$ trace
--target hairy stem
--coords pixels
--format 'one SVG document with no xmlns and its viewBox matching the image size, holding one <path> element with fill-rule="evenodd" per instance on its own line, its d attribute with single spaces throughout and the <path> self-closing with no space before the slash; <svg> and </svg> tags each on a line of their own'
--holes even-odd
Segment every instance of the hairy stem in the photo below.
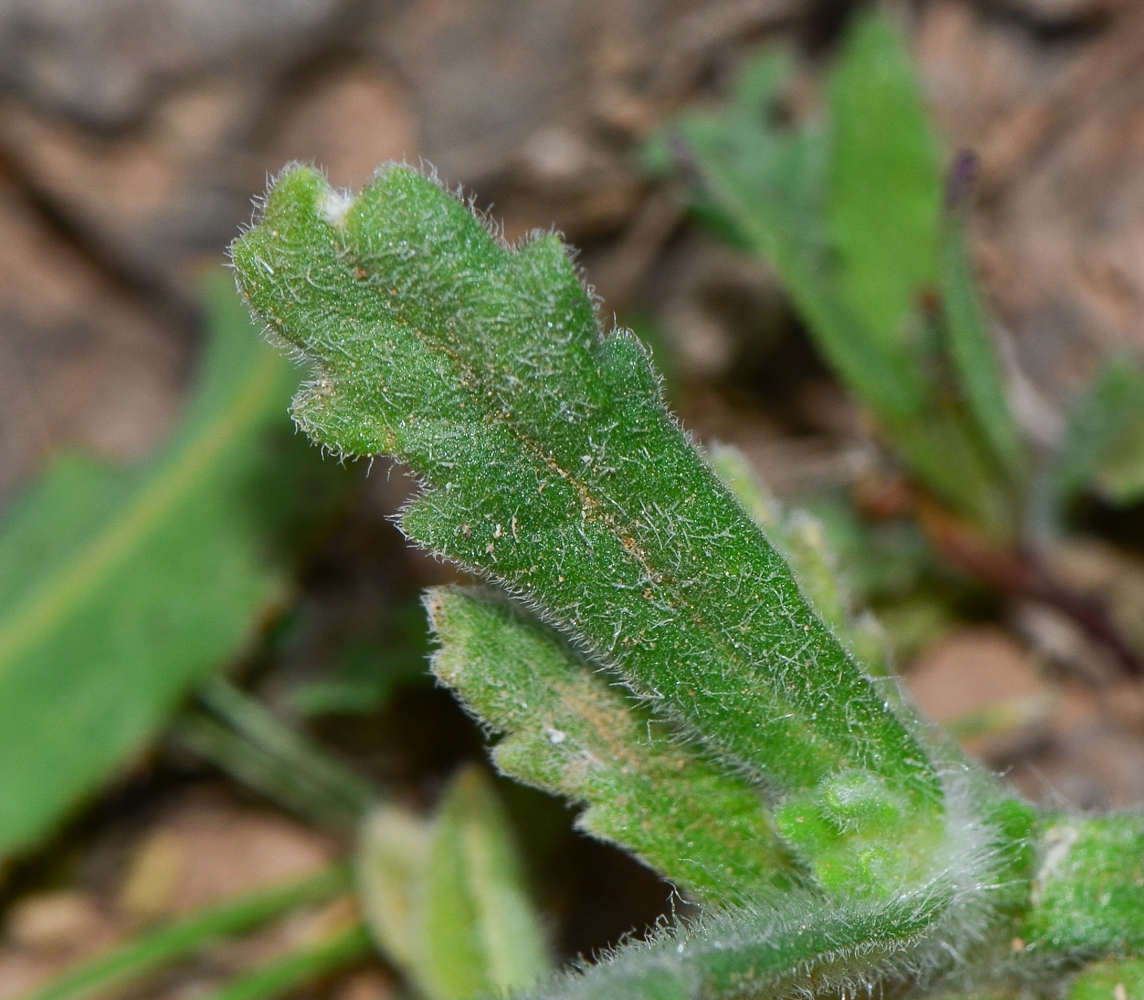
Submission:
<svg viewBox="0 0 1144 1000">
<path fill-rule="evenodd" d="M 957 932 L 949 919 L 963 904 L 948 886 L 932 885 L 883 905 L 826 907 L 792 894 L 781 916 L 744 910 L 706 919 L 677 935 L 666 935 L 646 945 L 632 945 L 598 965 L 560 978 L 529 995 L 535 1000 L 698 1000 L 739 997 L 764 998 L 874 989 L 891 979 L 908 977 L 920 982 L 948 967 L 962 942 L 944 949 L 939 941 L 942 929 L 956 940 Z"/>
</svg>

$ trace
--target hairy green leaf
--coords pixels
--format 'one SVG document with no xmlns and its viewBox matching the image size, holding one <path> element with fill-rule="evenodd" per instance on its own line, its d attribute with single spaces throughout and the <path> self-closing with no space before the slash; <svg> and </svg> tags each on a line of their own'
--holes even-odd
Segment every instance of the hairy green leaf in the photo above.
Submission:
<svg viewBox="0 0 1144 1000">
<path fill-rule="evenodd" d="M 1135 812 L 1087 819 L 1061 816 L 1046 824 L 1038 867 L 1032 886 L 1031 905 L 1022 935 L 1031 955 L 1045 954 L 1056 957 L 1091 958 L 1109 954 L 1139 954 L 1144 947 L 1144 815 Z"/>
<path fill-rule="evenodd" d="M 154 731 L 189 688 L 241 648 L 248 635 L 252 615 L 283 591 L 285 582 L 248 503 L 269 429 L 283 426 L 283 412 L 293 374 L 289 365 L 258 343 L 245 316 L 220 282 L 209 292 L 211 342 L 191 407 L 173 442 L 146 467 L 119 472 L 80 457 L 61 458 L 12 510 L 0 534 L 0 856 L 26 845 L 45 831 Z"/>
<path fill-rule="evenodd" d="M 649 944 L 631 945 L 598 964 L 564 976 L 527 995 L 534 1000 L 703 1000 L 710 998 L 775 998 L 810 995 L 852 995 L 871 990 L 888 979 L 915 983 L 950 965 L 956 944 L 947 952 L 940 946 L 940 931 L 950 932 L 946 942 L 958 941 L 964 935 L 947 919 L 959 904 L 950 886 L 931 885 L 922 891 L 875 906 L 817 906 L 793 894 L 780 914 L 740 910 L 703 919 L 678 934 L 666 934 Z"/>
<path fill-rule="evenodd" d="M 1071 984 L 1068 994 L 1069 1000 L 1144 1000 L 1144 959 L 1132 958 L 1124 960 L 1109 960 L 1095 964 L 1082 972 Z"/>
<path fill-rule="evenodd" d="M 922 994 L 949 971 L 961 976 L 954 982 L 969 983 L 964 963 L 975 948 L 991 964 L 1002 950 L 1010 952 L 1013 926 L 1006 915 L 1023 912 L 1028 904 L 1032 868 L 1036 859 L 1034 810 L 1018 800 L 1000 795 L 997 786 L 981 772 L 963 772 L 969 781 L 951 795 L 951 813 L 967 805 L 989 815 L 986 823 L 964 814 L 943 870 L 922 884 L 915 883 L 883 899 L 839 898 L 827 901 L 799 890 L 790 891 L 774 912 L 745 907 L 705 914 L 692 924 L 663 932 L 648 942 L 628 945 L 595 964 L 561 977 L 528 994 L 535 1000 L 712 1000 L 716 998 L 757 998 L 771 1000 L 794 996 L 846 996 L 879 992 L 896 983 Z M 983 980 L 988 983 L 993 968 L 982 966 Z"/>
<path fill-rule="evenodd" d="M 717 472 L 736 494 L 747 510 L 779 550 L 791 567 L 804 594 L 818 614 L 833 628 L 856 658 L 873 677 L 887 674 L 889 656 L 887 639 L 877 621 L 868 613 L 855 613 L 851 596 L 840 578 L 836 557 L 827 539 L 824 527 L 818 518 L 800 509 L 784 511 L 782 505 L 760 481 L 742 453 L 730 446 L 720 445 L 712 449 L 711 460 Z"/>
<path fill-rule="evenodd" d="M 295 401 L 295 417 L 313 437 L 341 454 L 393 453 L 421 476 L 426 490 L 403 514 L 403 529 L 427 546 L 530 597 L 550 619 L 618 669 L 636 692 L 701 736 L 737 766 L 751 770 L 782 796 L 819 795 L 837 781 L 848 787 L 863 773 L 893 802 L 896 852 L 915 835 L 932 840 L 931 820 L 940 814 L 941 785 L 922 748 L 803 597 L 786 564 L 666 412 L 644 349 L 625 331 L 605 335 L 561 243 L 553 236 L 541 236 L 512 249 L 499 242 L 459 201 L 406 167 L 388 167 L 352 201 L 332 192 L 318 172 L 298 168 L 277 179 L 259 225 L 233 247 L 241 288 L 277 337 L 304 351 L 316 373 Z"/>
<path fill-rule="evenodd" d="M 436 676 L 454 690 L 483 722 L 505 734 L 492 752 L 497 765 L 522 782 L 568 797 L 588 806 L 577 822 L 584 831 L 627 848 L 654 869 L 709 902 L 771 899 L 800 880 L 774 830 L 758 790 L 681 743 L 554 635 L 492 594 L 455 588 L 436 588 L 428 593 L 425 603 L 441 646 L 431 662 Z"/>
</svg>

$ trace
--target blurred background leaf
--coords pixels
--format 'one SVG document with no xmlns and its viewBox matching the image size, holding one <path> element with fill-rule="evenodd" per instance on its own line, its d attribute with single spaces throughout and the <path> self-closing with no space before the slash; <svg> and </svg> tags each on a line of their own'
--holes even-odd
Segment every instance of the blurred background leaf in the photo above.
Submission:
<svg viewBox="0 0 1144 1000">
<path fill-rule="evenodd" d="M 476 767 L 460 770 L 446 792 L 439 807 L 426 880 L 422 929 L 425 966 L 419 979 L 432 1000 L 464 1000 L 483 995 L 505 996 L 533 985 L 550 967 L 542 926 L 527 891 L 525 876 L 504 810 L 485 771 Z"/>
<path fill-rule="evenodd" d="M 1101 687 L 1103 655 L 1063 616 L 1007 599 L 940 558 L 916 518 L 916 492 L 886 447 L 891 441 L 840 387 L 777 278 L 734 217 L 700 187 L 688 218 L 675 201 L 680 165 L 693 177 L 698 160 L 663 124 L 682 107 L 718 108 L 761 49 L 778 54 L 777 83 L 761 78 L 743 144 L 761 121 L 779 139 L 817 130 L 819 152 L 791 173 L 804 202 L 822 204 L 833 70 L 854 7 L 826 0 L 534 4 L 525 0 L 301 4 L 65 0 L 20 6 L 0 18 L 0 92 L 0 230 L 4 232 L 0 311 L 0 474 L 5 504 L 61 446 L 124 458 L 148 454 L 181 412 L 200 333 L 193 276 L 250 217 L 250 194 L 291 158 L 323 166 L 336 186 L 358 187 L 382 160 L 425 157 L 504 221 L 508 240 L 554 225 L 576 246 L 588 281 L 670 368 L 672 402 L 697 438 L 735 442 L 789 509 L 806 508 L 820 521 L 854 605 L 874 607 L 910 686 L 929 690 L 924 707 L 960 727 L 994 721 L 991 702 L 1047 690 L 1056 694 L 1051 719 L 969 749 L 1036 799 L 1121 808 L 1144 797 L 1144 750 L 1136 686 Z M 1144 23 L 1137 5 L 1105 0 L 1015 0 L 1003 4 L 928 0 L 887 9 L 911 54 L 944 160 L 961 148 L 979 152 L 981 174 L 941 247 L 965 258 L 943 265 L 940 299 L 952 324 L 951 278 L 969 262 L 971 289 L 1005 325 L 1005 375 L 1022 374 L 1020 427 L 1051 453 L 1060 422 L 1109 345 L 1138 356 L 1144 342 L 1140 249 L 1144 163 L 1133 140 L 1144 117 Z M 233 674 L 262 704 L 416 810 L 430 810 L 458 762 L 483 758 L 481 736 L 448 695 L 412 667 L 425 634 L 407 634 L 421 588 L 453 581 L 447 568 L 406 551 L 386 518 L 401 507 L 410 487 L 379 463 L 336 528 L 305 562 L 293 601 Z M 328 844 L 323 822 L 301 824 L 238 781 L 167 740 L 112 781 L 53 838 L 39 840 L 10 871 L 0 947 L 0 998 L 136 928 L 120 901 L 125 879 L 152 840 L 177 840 L 185 868 L 178 893 L 241 894 L 300 841 Z M 573 813 L 548 795 L 500 781 L 560 957 L 594 953 L 684 904 L 642 864 L 573 832 Z M 1090 480 L 1061 504 L 1049 555 L 1064 579 L 1108 606 L 1143 651 L 1144 537 L 1140 505 L 1118 506 Z M 249 526 L 283 562 L 291 560 L 303 516 L 268 530 L 276 475 L 297 453 L 308 499 L 330 474 L 284 420 L 251 478 Z M 201 994 L 266 957 L 263 935 L 227 944 L 148 987 L 165 998 Z M 381 964 L 361 962 L 312 992 L 332 1000 L 384 1000 L 400 988 Z M 652 130 L 661 138 L 658 180 L 646 184 L 633 153 Z M 232 749 L 250 741 L 215 714 L 196 709 L 196 722 Z M 966 408 L 970 397 L 960 371 L 947 364 L 937 389 Z M 88 914 L 49 934 L 40 912 Z M 264 784 L 299 775 L 264 760 Z M 920 329 L 932 351 L 953 335 L 936 327 Z M 803 217 L 807 242 L 824 240 Z"/>
<path fill-rule="evenodd" d="M 986 533 L 1004 540 L 1016 537 L 1018 502 L 1000 469 L 1019 465 L 1019 449 L 990 336 L 976 303 L 971 267 L 958 250 L 959 233 L 947 234 L 942 212 L 942 174 L 937 136 L 927 121 L 911 59 L 896 28 L 880 13 L 864 13 L 851 22 L 830 79 L 824 114 L 783 121 L 783 103 L 793 72 L 783 53 L 765 52 L 743 69 L 728 108 L 713 112 L 683 114 L 647 149 L 646 162 L 657 172 L 674 151 L 677 168 L 693 177 L 697 214 L 740 245 L 739 233 L 777 270 L 816 343 L 840 377 L 876 420 L 899 457 L 928 489 Z M 952 293 L 951 309 L 943 309 L 942 292 Z"/>
<path fill-rule="evenodd" d="M 357 858 L 358 880 L 366 918 L 379 945 L 429 1000 L 467 1000 L 485 995 L 500 996 L 528 987 L 551 968 L 543 926 L 531 900 L 509 822 L 492 783 L 481 767 L 467 767 L 459 771 L 448 785 L 432 820 L 420 820 L 405 810 L 386 805 L 377 808 L 364 820 Z"/>
<path fill-rule="evenodd" d="M 242 651 L 258 628 L 258 620 L 284 599 L 291 586 L 281 536 L 298 532 L 300 496 L 290 478 L 299 463 L 284 460 L 272 437 L 290 433 L 285 412 L 297 373 L 262 342 L 227 279 L 219 278 L 206 286 L 209 343 L 187 416 L 168 447 L 143 467 L 118 470 L 82 457 L 61 457 L 16 504 L 0 530 L 0 840 L 0 857 L 32 843 L 96 788 L 164 722 L 190 688 Z M 323 479 L 330 473 L 312 465 L 308 474 Z M 316 463 L 316 452 L 308 449 L 302 464 Z M 271 471 L 277 482 L 269 488 L 261 477 Z"/>
<path fill-rule="evenodd" d="M 1065 438 L 1056 464 L 1055 491 L 1059 503 L 1064 504 L 1082 492 L 1092 492 L 1110 504 L 1125 505 L 1144 499 L 1144 367 L 1126 356 L 1114 355 L 1109 357 L 1094 377 L 1088 389 L 1078 400 L 1070 416 Z"/>
<path fill-rule="evenodd" d="M 1008 477 L 1019 483 L 1025 468 L 1025 451 L 1009 400 L 1004 376 L 994 342 L 993 326 L 982 300 L 971 257 L 963 204 L 948 205 L 940 242 L 940 288 L 945 346 L 965 404 L 972 415 L 977 428 L 999 466 Z M 952 171 L 959 169 L 956 161 Z"/>
<path fill-rule="evenodd" d="M 936 231 L 940 220 L 942 182 L 937 141 L 925 114 L 910 58 L 892 26 L 881 16 L 868 15 L 857 18 L 850 28 L 844 52 L 829 83 L 831 153 L 827 170 L 823 213 L 830 244 L 836 256 L 838 287 L 868 333 L 883 347 L 903 349 L 918 364 L 928 346 L 922 340 L 917 315 L 921 292 L 935 285 L 938 275 Z"/>
</svg>

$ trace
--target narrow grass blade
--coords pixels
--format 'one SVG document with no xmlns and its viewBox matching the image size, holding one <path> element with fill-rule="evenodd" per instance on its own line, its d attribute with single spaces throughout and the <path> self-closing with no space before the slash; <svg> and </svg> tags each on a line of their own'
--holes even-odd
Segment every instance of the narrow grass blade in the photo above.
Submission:
<svg viewBox="0 0 1144 1000">
<path fill-rule="evenodd" d="M 302 987 L 315 982 L 368 956 L 371 952 L 369 935 L 362 924 L 356 923 L 333 935 L 319 944 L 295 951 L 242 976 L 221 989 L 207 996 L 205 1000 L 273 1000 L 291 993 Z"/>
<path fill-rule="evenodd" d="M 304 764 L 298 768 L 296 758 L 282 756 L 203 712 L 192 710 L 179 715 L 170 728 L 168 738 L 175 746 L 192 753 L 215 766 L 241 784 L 263 795 L 276 804 L 309 822 L 338 833 L 351 833 L 374 798 L 365 796 L 364 779 L 343 767 L 337 776 L 332 775 L 328 766 L 322 766 L 318 774 Z"/>
<path fill-rule="evenodd" d="M 174 923 L 132 939 L 106 953 L 84 962 L 42 988 L 25 996 L 22 1000 L 89 1000 L 142 978 L 193 954 L 224 937 L 245 932 L 299 907 L 329 900 L 348 891 L 352 883 L 347 866 L 338 864 L 316 874 L 288 884 L 267 889 L 202 910 Z"/>
<path fill-rule="evenodd" d="M 353 768 L 280 720 L 257 700 L 222 678 L 213 678 L 197 690 L 198 700 L 233 733 L 241 746 L 249 747 L 254 755 L 251 765 L 257 760 L 265 761 L 263 772 L 270 782 L 265 791 L 281 788 L 288 795 L 287 788 L 298 788 L 298 804 L 304 808 L 307 795 L 329 823 L 354 830 L 362 816 L 384 796 L 378 786 Z M 220 751 L 212 758 L 241 779 L 243 756 L 225 756 L 228 743 L 218 739 L 212 744 L 204 742 L 204 751 L 213 745 Z M 192 722 L 194 715 L 189 715 L 182 729 L 188 739 L 197 731 L 203 740 L 209 740 L 210 726 Z M 258 776 L 252 771 L 247 777 L 256 781 Z M 284 802 L 290 808 L 296 803 Z"/>
</svg>

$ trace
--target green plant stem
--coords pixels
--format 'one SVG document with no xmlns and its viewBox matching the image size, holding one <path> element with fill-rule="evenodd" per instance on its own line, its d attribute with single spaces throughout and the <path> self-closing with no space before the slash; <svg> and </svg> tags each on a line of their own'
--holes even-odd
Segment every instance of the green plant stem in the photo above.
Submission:
<svg viewBox="0 0 1144 1000">
<path fill-rule="evenodd" d="M 319 945 L 295 951 L 262 966 L 230 983 L 215 993 L 208 996 L 207 1000 L 266 1000 L 281 996 L 342 968 L 372 953 L 370 938 L 362 923 L 356 922 L 349 927 L 330 936 Z"/>
<path fill-rule="evenodd" d="M 23 1000 L 85 1000 L 142 977 L 195 952 L 221 937 L 247 931 L 297 907 L 322 902 L 351 889 L 350 871 L 345 864 L 337 863 L 319 872 L 288 884 L 260 890 L 206 909 L 131 940 L 79 965 L 39 990 L 26 996 Z"/>
<path fill-rule="evenodd" d="M 383 798 L 380 788 L 285 724 L 254 699 L 219 677 L 198 690 L 199 699 L 215 718 L 202 712 L 188 711 L 178 721 L 172 734 L 178 743 L 217 766 L 235 778 L 310 821 L 337 831 L 353 831 L 364 812 Z"/>
</svg>

